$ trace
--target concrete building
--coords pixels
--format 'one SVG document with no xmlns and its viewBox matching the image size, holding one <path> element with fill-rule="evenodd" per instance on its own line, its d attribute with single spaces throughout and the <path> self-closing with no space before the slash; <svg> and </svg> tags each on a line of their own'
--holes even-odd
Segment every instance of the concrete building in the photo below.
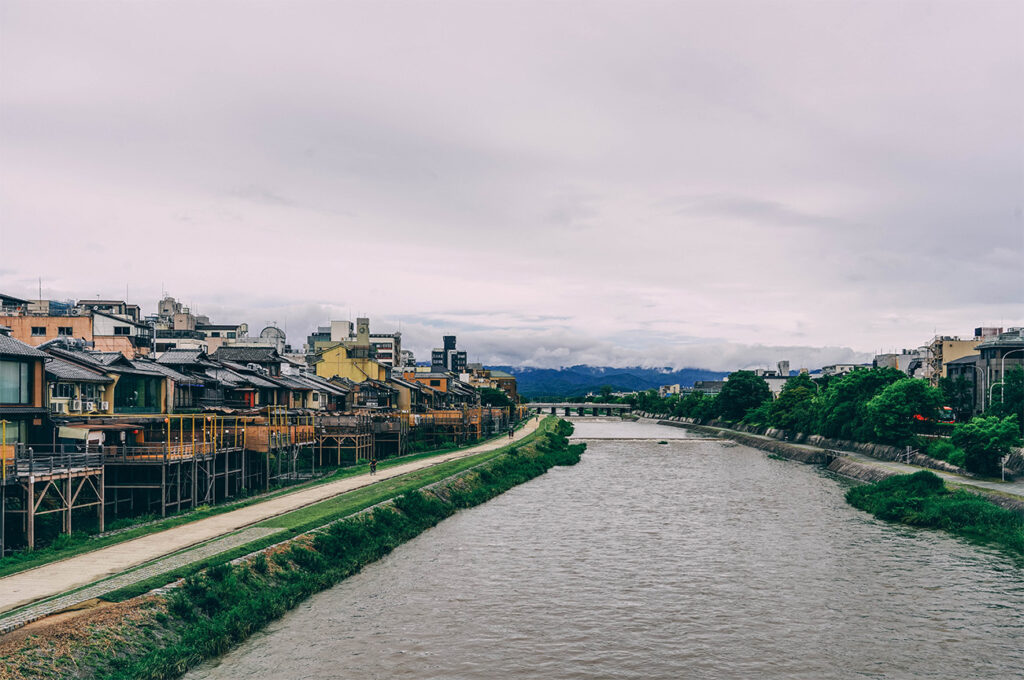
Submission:
<svg viewBox="0 0 1024 680">
<path fill-rule="evenodd" d="M 468 363 L 466 352 L 458 350 L 456 346 L 456 336 L 453 335 L 443 336 L 443 347 L 433 349 L 431 359 L 431 370 L 436 371 L 449 371 L 455 373 L 460 373 L 465 371 Z"/>
</svg>

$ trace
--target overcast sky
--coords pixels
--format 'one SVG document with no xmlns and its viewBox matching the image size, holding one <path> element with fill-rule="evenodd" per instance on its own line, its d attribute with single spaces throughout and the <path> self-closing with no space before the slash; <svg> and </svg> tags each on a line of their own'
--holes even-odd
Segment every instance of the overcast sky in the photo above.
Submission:
<svg viewBox="0 0 1024 680">
<path fill-rule="evenodd" d="M 400 327 L 421 361 L 443 332 L 455 332 L 473 361 L 551 366 L 575 364 L 698 366 L 725 370 L 789 359 L 796 366 L 868 359 L 877 350 L 919 346 L 935 334 L 967 335 L 978 325 L 1024 325 L 1024 2 L 1010 2 L 411 2 L 124 2 L 4 0 L 0 4 L 0 291 L 19 296 L 56 298 L 129 297 L 151 313 L 163 289 L 219 322 L 279 323 L 297 347 L 315 324 L 366 313 L 378 332 Z"/>
</svg>

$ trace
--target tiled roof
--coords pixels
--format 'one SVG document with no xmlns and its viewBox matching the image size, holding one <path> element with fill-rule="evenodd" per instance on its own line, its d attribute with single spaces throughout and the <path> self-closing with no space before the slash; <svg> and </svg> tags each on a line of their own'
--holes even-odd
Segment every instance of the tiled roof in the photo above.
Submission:
<svg viewBox="0 0 1024 680">
<path fill-rule="evenodd" d="M 196 349 L 184 349 L 176 348 L 165 351 L 156 361 L 156 363 L 167 365 L 177 365 L 194 364 L 199 363 L 205 354 L 202 350 Z"/>
<path fill-rule="evenodd" d="M 45 365 L 47 375 L 55 379 L 65 381 L 80 382 L 112 383 L 113 379 L 103 374 L 85 367 L 54 357 L 49 357 Z"/>
<path fill-rule="evenodd" d="M 5 356 L 13 356 L 33 358 L 42 358 L 47 357 L 45 353 L 11 337 L 0 333 L 0 355 Z"/>
<path fill-rule="evenodd" d="M 134 367 L 149 372 L 157 372 L 172 379 L 177 383 L 184 384 L 202 383 L 191 377 L 179 372 L 168 366 L 162 365 L 156 362 L 148 361 L 140 361 L 136 360 L 131 362 Z"/>
<path fill-rule="evenodd" d="M 243 347 L 221 346 L 210 356 L 215 359 L 222 359 L 230 361 L 244 363 L 253 362 L 257 363 L 262 362 L 278 362 L 281 360 L 274 347 Z"/>
</svg>

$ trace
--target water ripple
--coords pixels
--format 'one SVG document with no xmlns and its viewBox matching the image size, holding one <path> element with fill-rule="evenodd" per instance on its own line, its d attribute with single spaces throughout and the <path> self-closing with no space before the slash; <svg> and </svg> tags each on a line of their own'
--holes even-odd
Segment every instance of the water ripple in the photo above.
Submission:
<svg viewBox="0 0 1024 680">
<path fill-rule="evenodd" d="M 191 673 L 189 678 L 459 678 L 615 679 L 650 678 L 1019 678 L 1024 664 L 1024 572 L 1000 553 L 934 532 L 887 525 L 847 506 L 842 497 L 847 484 L 811 467 L 769 459 L 759 451 L 704 441 L 686 442 L 680 429 L 604 422 L 579 427 L 578 434 L 593 438 L 580 465 L 556 470 L 479 507 L 454 516 L 338 586 L 313 598 L 230 654 Z M 645 441 L 621 441 L 632 433 Z"/>
</svg>

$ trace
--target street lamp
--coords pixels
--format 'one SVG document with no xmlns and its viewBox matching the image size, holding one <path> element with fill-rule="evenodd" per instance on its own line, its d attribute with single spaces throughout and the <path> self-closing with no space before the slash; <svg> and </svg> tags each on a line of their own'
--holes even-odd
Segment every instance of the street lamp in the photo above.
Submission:
<svg viewBox="0 0 1024 680">
<path fill-rule="evenodd" d="M 1013 349 L 1003 354 L 999 361 L 999 401 L 1004 401 L 1007 394 L 1007 357 L 1016 352 L 1024 352 L 1024 346 L 1019 349 Z M 992 402 L 992 390 L 996 386 L 993 384 L 988 386 L 988 402 L 990 407 Z"/>
</svg>

